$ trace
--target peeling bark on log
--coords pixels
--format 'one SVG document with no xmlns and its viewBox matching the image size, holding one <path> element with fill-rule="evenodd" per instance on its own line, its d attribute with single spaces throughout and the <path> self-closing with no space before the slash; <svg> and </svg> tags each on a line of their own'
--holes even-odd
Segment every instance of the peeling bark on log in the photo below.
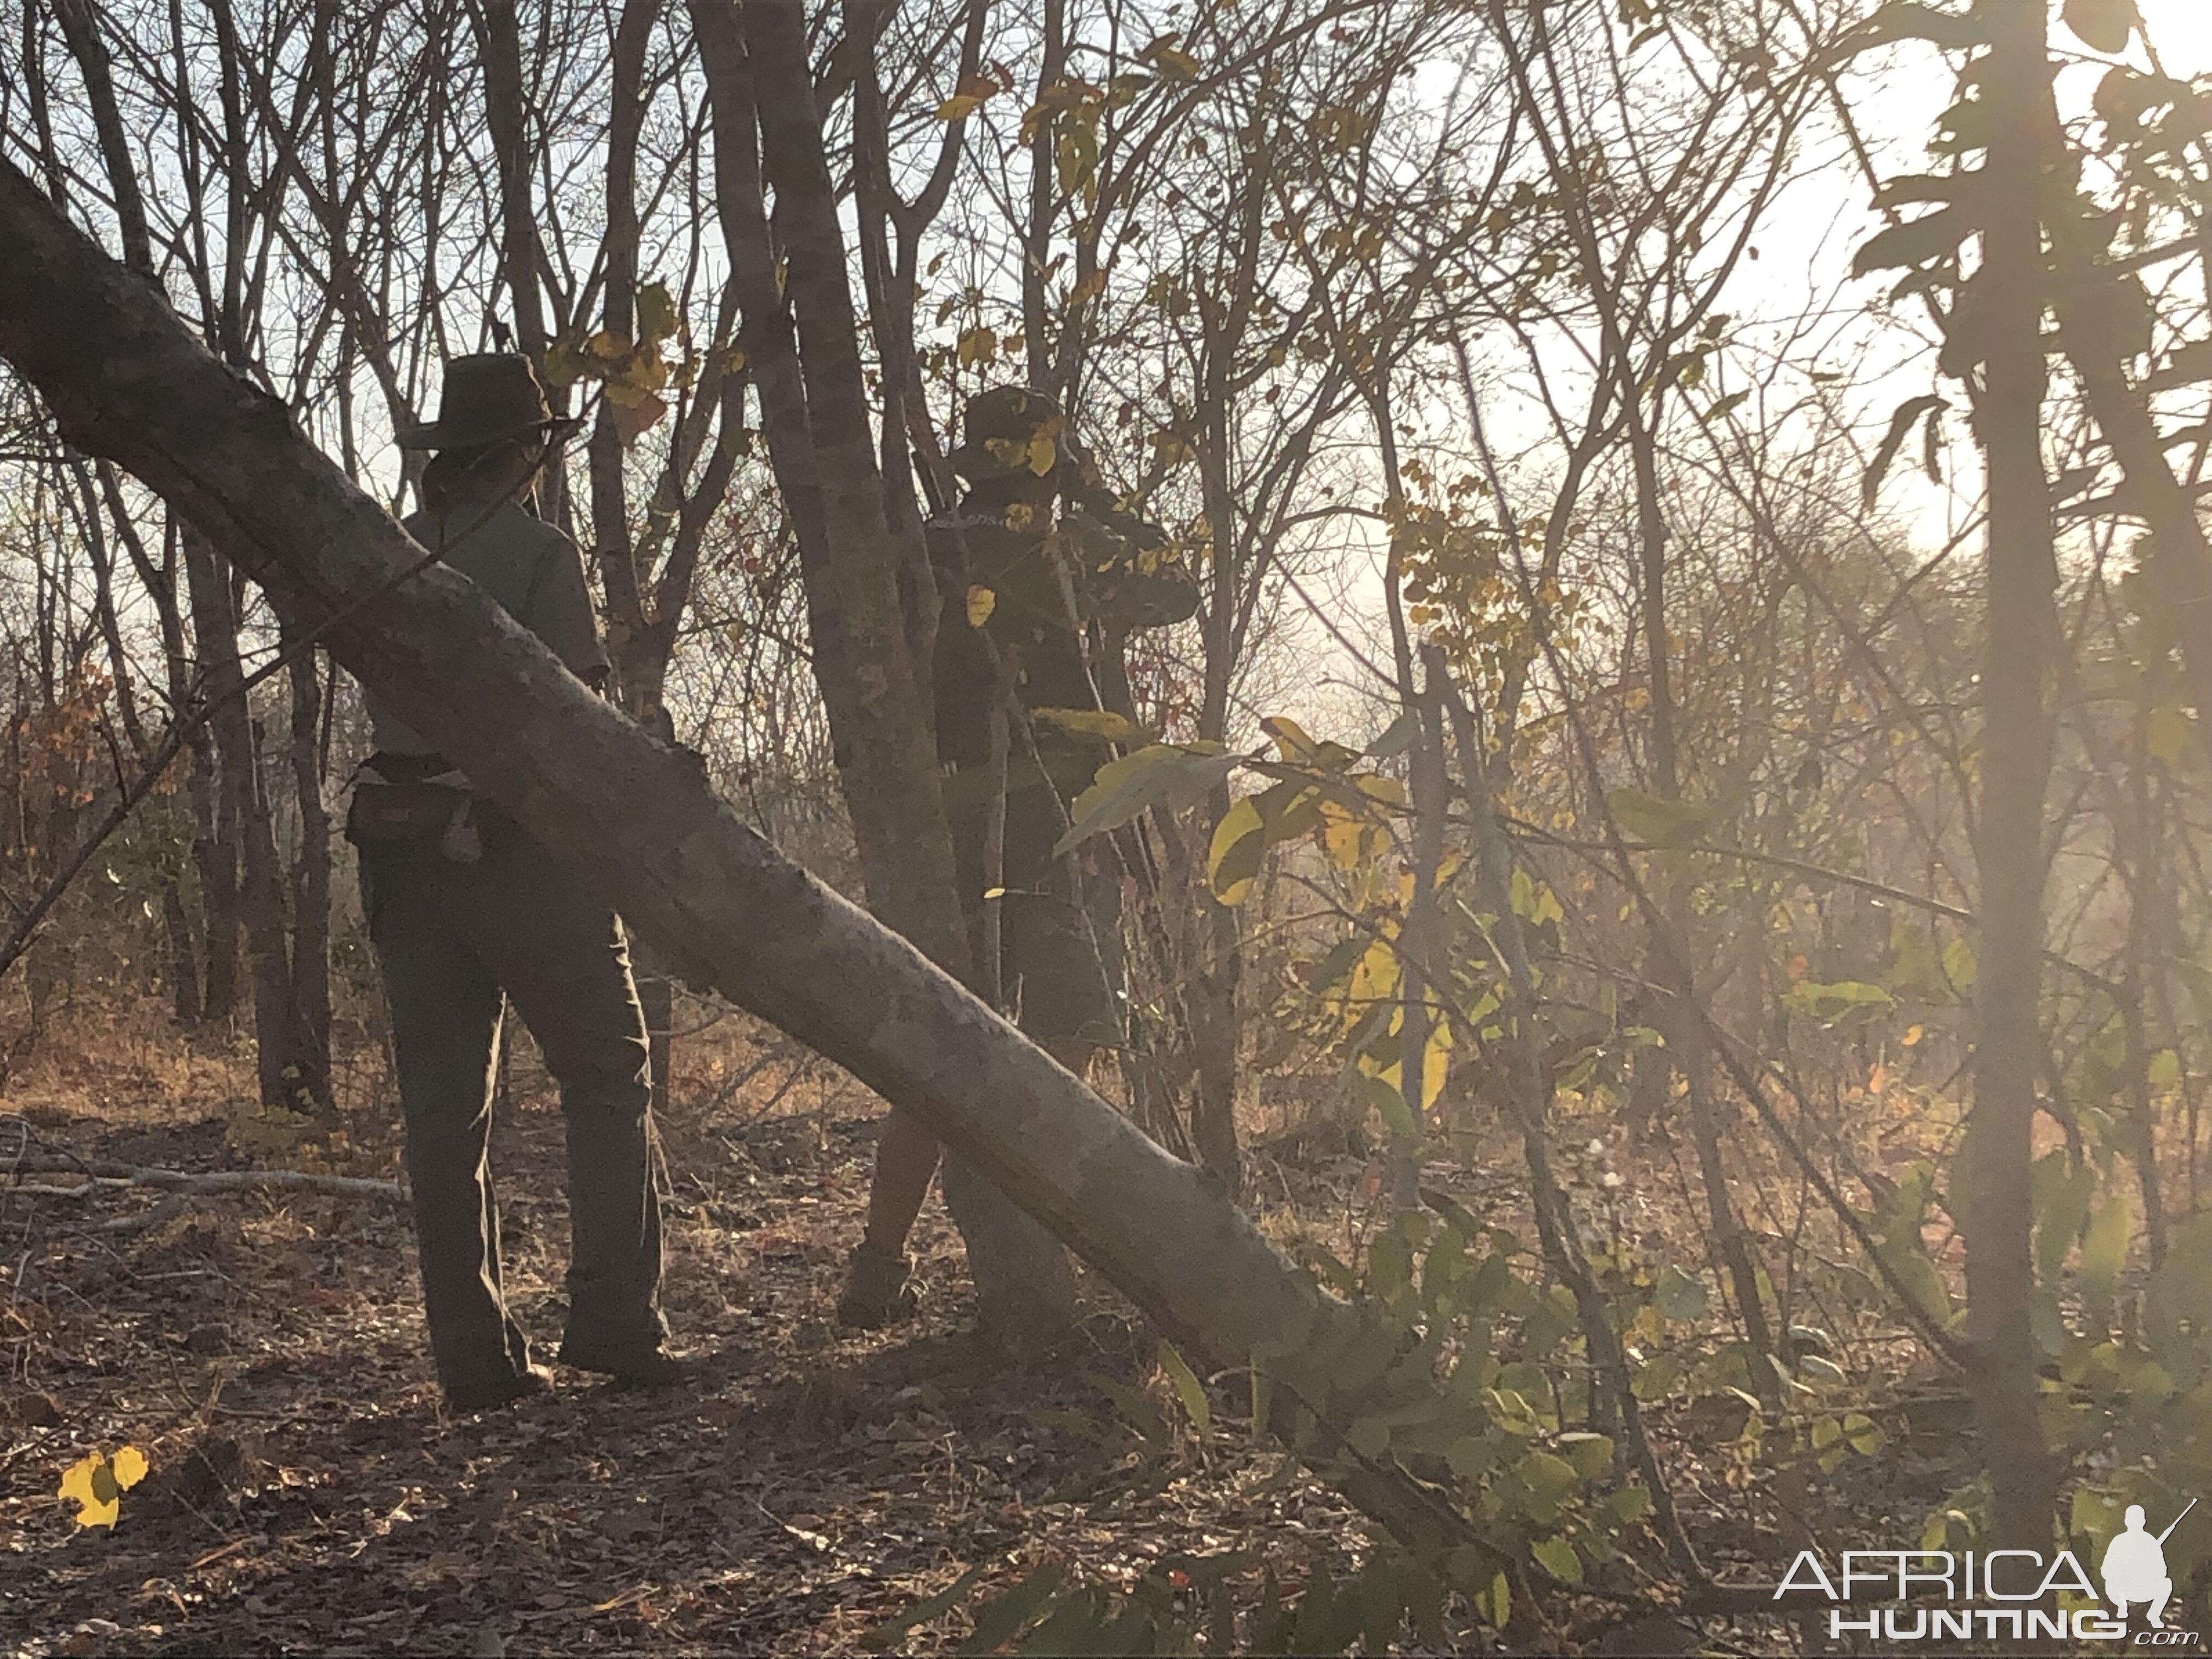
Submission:
<svg viewBox="0 0 2212 1659">
<path fill-rule="evenodd" d="M 70 441 L 135 472 L 246 568 L 292 629 L 320 628 L 331 654 L 546 842 L 597 880 L 612 902 L 694 982 L 714 988 L 840 1064 L 895 1104 L 906 1108 L 1133 1299 L 1173 1339 L 1227 1366 L 1247 1363 L 1256 1347 L 1297 1348 L 1350 1312 L 1320 1296 L 1194 1169 L 1175 1160 L 908 944 L 776 852 L 714 795 L 696 764 L 595 696 L 470 580 L 441 567 L 393 585 L 422 550 L 384 511 L 298 435 L 280 404 L 211 359 L 159 295 L 65 222 L 21 173 L 0 162 L 0 355 L 43 393 Z"/>
</svg>

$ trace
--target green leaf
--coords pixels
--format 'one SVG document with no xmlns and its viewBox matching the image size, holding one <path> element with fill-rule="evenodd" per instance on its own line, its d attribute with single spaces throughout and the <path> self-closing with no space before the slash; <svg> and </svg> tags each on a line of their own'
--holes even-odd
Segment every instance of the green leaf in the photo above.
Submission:
<svg viewBox="0 0 2212 1659">
<path fill-rule="evenodd" d="M 1510 1593 L 1505 1575 L 1501 1571 L 1493 1576 L 1487 1587 L 1471 1598 L 1476 1615 L 1493 1629 L 1502 1630 L 1510 1618 L 1511 1602 Z"/>
<path fill-rule="evenodd" d="M 1611 1467 L 1613 1455 L 1613 1442 L 1607 1437 L 1598 1433 L 1577 1431 L 1559 1436 L 1559 1444 L 1583 1480 L 1595 1480 Z"/>
<path fill-rule="evenodd" d="M 1364 751 L 1366 757 L 1379 759 L 1394 757 L 1406 750 L 1419 732 L 1419 717 L 1411 710 L 1401 714 L 1380 737 Z"/>
<path fill-rule="evenodd" d="M 1394 1556 L 1382 1556 L 1370 1561 L 1356 1580 L 1356 1600 L 1361 1610 L 1361 1651 L 1376 1654 L 1386 1653 L 1397 1639 L 1401 1621 L 1401 1611 L 1407 1605 L 1409 1587 L 1405 1571 L 1408 1564 Z"/>
<path fill-rule="evenodd" d="M 1496 1462 L 1496 1450 L 1491 1443 L 1477 1436 L 1463 1436 L 1453 1443 L 1444 1455 L 1453 1473 L 1461 1480 L 1471 1482 L 1480 1480 Z"/>
<path fill-rule="evenodd" d="M 873 1652 L 891 1648 L 908 1632 L 939 1617 L 963 1601 L 986 1571 L 986 1564 L 980 1564 L 969 1569 L 945 1589 L 907 1609 L 897 1617 L 878 1625 L 861 1635 L 858 1645 Z"/>
<path fill-rule="evenodd" d="M 1654 1306 L 1668 1320 L 1685 1322 L 1698 1319 L 1706 1311 L 1710 1298 L 1709 1290 L 1702 1279 L 1671 1264 L 1662 1269 L 1654 1285 Z"/>
<path fill-rule="evenodd" d="M 2065 1357 L 2073 1339 L 2056 1295 L 2047 1289 L 2039 1289 L 2028 1297 L 2027 1308 L 2031 1332 L 2037 1347 L 2048 1357 L 2057 1359 Z"/>
<path fill-rule="evenodd" d="M 1944 971 L 1953 987 L 1962 994 L 1972 988 L 1977 978 L 1978 963 L 1971 945 L 1963 937 L 1954 939 L 1944 949 L 1942 958 Z"/>
<path fill-rule="evenodd" d="M 1851 271 L 1854 279 L 1877 270 L 1923 265 L 1939 258 L 1953 255 L 1978 227 L 1964 208 L 1954 204 L 1912 221 L 1887 228 L 1861 246 L 1854 258 Z"/>
<path fill-rule="evenodd" d="M 1863 981 L 1846 981 L 1831 984 L 1804 981 L 1792 987 L 1781 1000 L 1794 1010 L 1823 1019 L 1834 1020 L 1849 1014 L 1876 1012 L 1893 1006 L 1893 998 L 1884 988 Z"/>
<path fill-rule="evenodd" d="M 2119 1273 L 2123 1268 L 2132 1235 L 2132 1218 L 2125 1194 L 2113 1191 L 2093 1216 L 2081 1237 L 2081 1277 L 2083 1298 L 2094 1309 L 2108 1310 Z"/>
<path fill-rule="evenodd" d="M 1039 720 L 1069 733 L 1101 738 L 1117 743 L 1141 742 L 1149 738 L 1144 729 L 1118 713 L 1096 708 L 1039 708 L 1030 711 L 1033 719 Z"/>
<path fill-rule="evenodd" d="M 1808 1353 L 1799 1357 L 1797 1367 L 1801 1374 L 1820 1382 L 1838 1385 L 1848 1381 L 1846 1374 L 1833 1362 L 1820 1355 Z"/>
<path fill-rule="evenodd" d="M 2065 0 L 2061 15 L 2066 27 L 2092 50 L 2113 55 L 2126 51 L 2131 34 L 2141 21 L 2133 0 Z"/>
<path fill-rule="evenodd" d="M 1883 1432 L 1872 1419 L 1862 1413 L 1849 1413 L 1843 1418 L 1840 1427 L 1844 1440 L 1853 1452 L 1863 1456 L 1873 1456 L 1879 1453 L 1885 1443 Z"/>
<path fill-rule="evenodd" d="M 1565 1583 L 1573 1584 L 1582 1583 L 1583 1572 L 1581 1561 L 1571 1543 L 1565 1538 L 1554 1536 L 1532 1544 L 1530 1553 L 1534 1559 L 1555 1579 Z"/>
<path fill-rule="evenodd" d="M 2073 1534 L 2102 1541 L 2120 1528 L 2123 1507 L 2118 1500 L 2086 1484 L 2075 1487 L 2069 1505 L 2069 1528 Z"/>
<path fill-rule="evenodd" d="M 1379 1415 L 1370 1414 L 1356 1420 L 1346 1432 L 1346 1440 L 1361 1456 L 1370 1460 L 1378 1459 L 1388 1450 L 1390 1441 L 1390 1427 Z"/>
<path fill-rule="evenodd" d="M 1949 1289 L 1932 1261 L 1908 1239 L 1885 1245 L 1882 1254 L 1905 1290 L 1929 1317 L 1940 1324 L 1948 1322 L 1952 1310 Z"/>
<path fill-rule="evenodd" d="M 674 300 L 665 283 L 653 282 L 645 284 L 636 291 L 636 314 L 641 341 L 653 344 L 677 334 L 679 319 Z"/>
<path fill-rule="evenodd" d="M 2075 1164 L 2064 1148 L 2057 1148 L 2037 1161 L 2033 1170 L 2031 1187 L 2032 1211 L 2034 1216 L 2033 1253 L 2039 1278 L 2045 1282 L 2055 1281 L 2086 1222 L 2094 1194 L 2096 1173 L 2088 1163 Z"/>
<path fill-rule="evenodd" d="M 1507 1432 L 1524 1439 L 1541 1432 L 1542 1425 L 1533 1409 L 1517 1391 L 1511 1389 L 1492 1389 L 1486 1391 L 1486 1403 L 1498 1427 Z"/>
<path fill-rule="evenodd" d="M 1205 1389 L 1197 1376 L 1172 1345 L 1164 1340 L 1159 1344 L 1158 1357 L 1161 1369 L 1166 1373 L 1194 1428 L 1203 1437 L 1210 1429 L 1210 1404 Z"/>
<path fill-rule="evenodd" d="M 1104 1589 L 1091 1587 L 1059 1597 L 1048 1618 L 1024 1639 L 1018 1651 L 1027 1659 L 1075 1659 L 1079 1656 L 1122 1654 L 1139 1650 L 1142 1633 L 1133 1645 L 1128 1633 L 1117 1628 L 1133 1616 L 1143 1625 L 1147 1609 L 1133 1604 L 1112 1623 L 1105 1622 L 1111 1604 Z"/>
<path fill-rule="evenodd" d="M 1662 1398 L 1681 1377 L 1684 1367 L 1680 1358 L 1670 1352 L 1662 1352 L 1647 1361 L 1635 1374 L 1632 1380 L 1632 1392 L 1638 1401 L 1650 1402 Z"/>
<path fill-rule="evenodd" d="M 1606 801 L 1619 826 L 1633 838 L 1656 848 L 1680 848 L 1699 840 L 1713 823 L 1714 810 L 1710 805 L 1657 797 L 1632 787 L 1620 787 L 1608 793 Z"/>
<path fill-rule="evenodd" d="M 1254 797 L 1237 798 L 1217 825 L 1210 846 L 1207 867 L 1208 884 L 1217 900 L 1225 905 L 1237 906 L 1247 896 L 1271 841 L 1267 825 Z"/>
<path fill-rule="evenodd" d="M 1061 1566 L 1048 1564 L 989 1604 L 979 1615 L 974 1630 L 955 1651 L 962 1656 L 986 1655 L 995 1651 L 1047 1609 L 1063 1575 Z"/>
<path fill-rule="evenodd" d="M 1623 1524 L 1631 1524 L 1643 1518 L 1651 1509 L 1650 1492 L 1640 1486 L 1624 1486 L 1608 1495 L 1604 1501 L 1604 1508 Z"/>
<path fill-rule="evenodd" d="M 1894 410 L 1888 430 L 1863 478 L 1862 503 L 1864 509 L 1871 512 L 1876 505 L 1882 483 L 1914 424 L 1926 416 L 1948 406 L 1945 399 L 1932 393 L 1908 399 Z"/>
<path fill-rule="evenodd" d="M 1522 1457 L 1516 1471 L 1522 1483 L 1540 1499 L 1556 1503 L 1575 1489 L 1580 1481 L 1573 1466 L 1549 1451 L 1535 1450 Z"/>
<path fill-rule="evenodd" d="M 1401 1141 L 1418 1139 L 1418 1127 L 1401 1091 L 1384 1079 L 1354 1070 L 1346 1079 L 1355 1097 L 1364 1101 L 1376 1111 L 1391 1137 Z"/>
<path fill-rule="evenodd" d="M 1105 764 L 1071 806 L 1071 828 L 1053 849 L 1056 858 L 1084 840 L 1120 827 L 1154 805 L 1171 811 L 1202 798 L 1228 777 L 1240 758 L 1211 745 L 1152 744 Z"/>
</svg>

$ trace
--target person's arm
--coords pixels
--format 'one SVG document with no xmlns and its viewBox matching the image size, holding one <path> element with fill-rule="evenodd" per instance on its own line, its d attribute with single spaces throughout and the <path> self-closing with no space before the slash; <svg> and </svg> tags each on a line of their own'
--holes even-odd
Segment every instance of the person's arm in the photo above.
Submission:
<svg viewBox="0 0 2212 1659">
<path fill-rule="evenodd" d="M 567 537 L 554 531 L 542 558 L 525 623 L 578 678 L 596 690 L 605 692 L 612 666 L 600 636 L 580 550 Z"/>
<path fill-rule="evenodd" d="M 1172 554 L 1168 536 L 1161 527 L 1107 501 L 1085 499 L 1071 504 L 1062 521 L 1073 536 L 1090 612 L 1111 636 L 1170 625 L 1194 615 L 1200 599 L 1196 585 L 1186 567 Z"/>
</svg>

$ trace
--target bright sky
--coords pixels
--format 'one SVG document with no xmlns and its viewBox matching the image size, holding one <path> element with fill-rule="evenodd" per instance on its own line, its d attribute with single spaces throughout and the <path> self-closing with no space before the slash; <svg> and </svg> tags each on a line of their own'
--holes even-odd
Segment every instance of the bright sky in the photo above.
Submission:
<svg viewBox="0 0 2212 1659">
<path fill-rule="evenodd" d="M 2180 76 L 2212 70 L 2212 0 L 2136 0 L 2151 40 L 2164 58 L 2168 72 Z"/>
</svg>

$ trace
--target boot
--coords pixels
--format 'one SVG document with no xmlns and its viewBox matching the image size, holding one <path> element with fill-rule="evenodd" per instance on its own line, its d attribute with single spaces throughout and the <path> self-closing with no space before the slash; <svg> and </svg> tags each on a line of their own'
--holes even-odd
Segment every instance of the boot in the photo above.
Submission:
<svg viewBox="0 0 2212 1659">
<path fill-rule="evenodd" d="M 838 1324 L 851 1328 L 873 1330 L 912 1316 L 920 1308 L 920 1289 L 910 1275 L 911 1261 L 904 1253 L 884 1249 L 864 1240 L 855 1249 L 848 1264 L 845 1285 L 835 1313 Z"/>
</svg>

